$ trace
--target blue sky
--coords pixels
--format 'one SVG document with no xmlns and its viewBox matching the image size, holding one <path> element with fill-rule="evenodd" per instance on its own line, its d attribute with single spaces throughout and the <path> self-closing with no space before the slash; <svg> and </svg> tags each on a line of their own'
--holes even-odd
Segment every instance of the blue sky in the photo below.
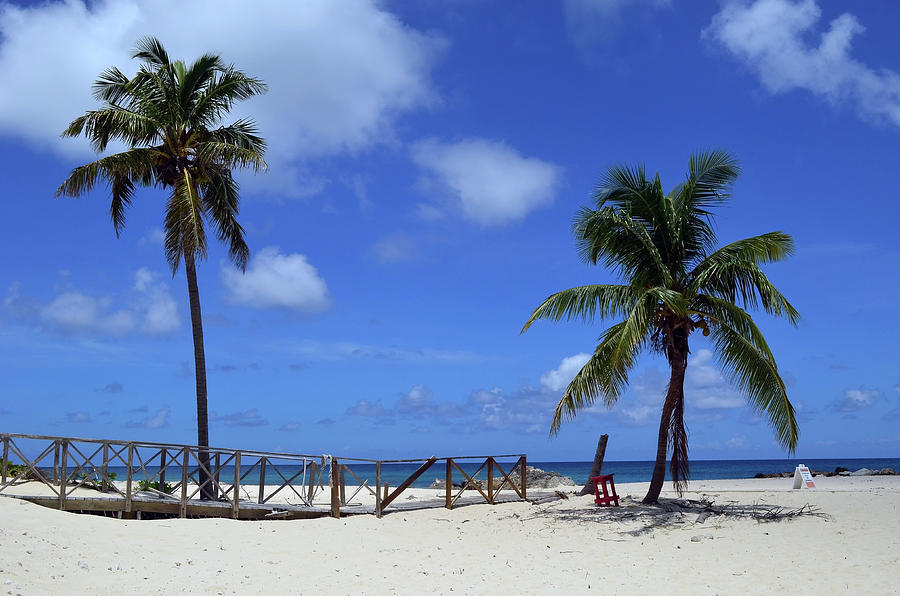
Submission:
<svg viewBox="0 0 900 596">
<path fill-rule="evenodd" d="M 550 412 L 605 325 L 539 323 L 522 336 L 518 333 L 533 308 L 554 291 L 575 285 L 615 281 L 608 271 L 579 262 L 570 232 L 571 219 L 609 165 L 642 161 L 670 188 L 682 179 L 690 152 L 716 146 L 732 151 L 744 166 L 731 203 L 717 214 L 722 242 L 775 230 L 790 232 L 798 243 L 795 257 L 766 271 L 804 316 L 798 328 L 758 314 L 798 410 L 801 434 L 797 457 L 891 457 L 900 449 L 900 372 L 896 352 L 898 283 L 896 147 L 900 134 L 900 41 L 894 30 L 900 10 L 891 0 L 854 3 L 815 1 L 696 2 L 648 0 L 393 2 L 220 2 L 214 14 L 201 2 L 71 2 L 0 3 L 0 161 L 3 273 L 0 282 L 0 429 L 11 432 L 188 442 L 196 440 L 191 338 L 184 273 L 170 277 L 160 241 L 163 193 L 142 190 L 119 240 L 112 231 L 104 189 L 76 200 L 52 197 L 71 168 L 94 157 L 85 142 L 57 137 L 68 121 L 94 106 L 89 85 L 109 65 L 133 72 L 130 50 L 141 35 L 159 36 L 173 56 L 191 59 L 209 50 L 269 84 L 269 94 L 238 106 L 233 117 L 254 116 L 269 143 L 268 174 L 242 175 L 241 217 L 253 255 L 245 276 L 230 268 L 219 245 L 199 268 L 208 365 L 211 442 L 215 445 L 377 457 L 526 452 L 534 460 L 590 459 L 598 434 L 609 433 L 608 459 L 652 459 L 667 369 L 659 358 L 642 357 L 618 406 L 588 410 L 548 438 Z M 686 387 L 691 456 L 698 459 L 784 457 L 770 430 L 717 370 L 706 344 L 694 338 Z"/>
</svg>

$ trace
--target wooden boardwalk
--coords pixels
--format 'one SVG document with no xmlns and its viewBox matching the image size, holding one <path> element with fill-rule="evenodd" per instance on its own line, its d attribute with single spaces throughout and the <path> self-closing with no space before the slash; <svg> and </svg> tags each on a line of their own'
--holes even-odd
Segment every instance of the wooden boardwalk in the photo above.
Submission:
<svg viewBox="0 0 900 596">
<path fill-rule="evenodd" d="M 492 504 L 526 499 L 525 455 L 472 456 L 400 460 L 377 460 L 216 448 L 185 445 L 0 433 L 0 496 L 23 499 L 60 510 L 79 512 L 111 512 L 126 518 L 140 518 L 143 513 L 184 517 L 225 517 L 235 519 L 296 519 L 361 514 L 383 515 L 389 507 L 395 511 L 485 503 Z M 442 461 L 445 485 L 442 498 L 397 498 L 438 461 Z M 419 468 L 392 490 L 382 479 L 382 464 L 419 463 Z M 358 463 L 375 465 L 375 478 L 363 478 L 351 468 Z M 362 490 L 374 498 L 374 505 L 352 502 Z M 459 463 L 481 464 L 474 474 L 467 473 Z M 117 478 L 109 467 L 125 467 L 126 479 Z M 497 461 L 502 458 L 519 458 L 512 464 Z M 254 471 L 259 481 L 245 482 Z M 356 486 L 346 484 L 347 477 L 357 482 Z M 462 481 L 454 486 L 454 474 Z M 266 484 L 267 478 L 278 483 Z"/>
</svg>

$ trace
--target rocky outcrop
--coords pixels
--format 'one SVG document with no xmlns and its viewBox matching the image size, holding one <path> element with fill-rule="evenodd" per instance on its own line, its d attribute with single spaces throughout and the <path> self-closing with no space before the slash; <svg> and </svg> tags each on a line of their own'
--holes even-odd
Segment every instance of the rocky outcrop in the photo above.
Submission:
<svg viewBox="0 0 900 596">
<path fill-rule="evenodd" d="M 839 476 L 861 476 L 884 475 L 898 475 L 893 468 L 884 468 L 880 470 L 872 470 L 867 468 L 863 468 L 855 471 L 851 471 L 843 467 L 838 467 L 832 472 L 826 472 L 815 470 L 810 471 L 812 476 L 824 476 L 828 477 Z M 779 473 L 757 473 L 753 478 L 788 478 L 793 477 L 794 472 L 783 472 Z"/>
</svg>

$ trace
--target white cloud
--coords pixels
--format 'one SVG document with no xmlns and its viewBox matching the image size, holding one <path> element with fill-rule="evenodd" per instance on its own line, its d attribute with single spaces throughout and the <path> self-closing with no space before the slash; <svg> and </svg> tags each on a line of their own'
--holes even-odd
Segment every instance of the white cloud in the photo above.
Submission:
<svg viewBox="0 0 900 596">
<path fill-rule="evenodd" d="M 20 319 L 68 334 L 120 336 L 136 333 L 159 335 L 174 332 L 180 325 L 176 304 L 165 282 L 157 281 L 157 275 L 142 267 L 134 273 L 135 280 L 130 295 L 124 300 L 108 296 L 94 296 L 74 287 L 67 281 L 53 299 L 46 303 L 21 295 L 21 285 L 17 282 L 10 287 L 3 305 Z"/>
<path fill-rule="evenodd" d="M 549 371 L 542 375 L 540 379 L 541 385 L 552 391 L 561 391 L 566 388 L 575 376 L 588 361 L 591 355 L 586 353 L 581 353 L 564 358 L 558 368 Z"/>
<path fill-rule="evenodd" d="M 317 312 L 327 309 L 330 304 L 327 286 L 316 270 L 301 253 L 282 254 L 277 247 L 266 247 L 258 252 L 252 259 L 244 273 L 225 263 L 221 266 L 220 277 L 229 292 L 228 299 L 234 303 L 258 309 L 282 308 L 310 312 Z"/>
<path fill-rule="evenodd" d="M 135 317 L 131 311 L 114 309 L 112 298 L 107 296 L 93 297 L 76 290 L 60 293 L 50 302 L 40 308 L 40 321 L 49 327 L 72 333 L 99 333 L 104 335 L 121 336 L 133 331 L 136 325 Z"/>
<path fill-rule="evenodd" d="M 701 349 L 690 358 L 685 377 L 685 398 L 689 406 L 701 409 L 732 409 L 744 406 L 747 402 L 741 395 L 722 374 L 713 361 L 713 353 L 707 349 Z"/>
<path fill-rule="evenodd" d="M 863 117 L 888 121 L 900 127 L 900 74 L 892 70 L 867 65 L 850 56 L 853 37 L 866 30 L 853 14 L 845 13 L 832 20 L 827 30 L 821 33 L 818 43 L 807 43 L 823 13 L 815 0 L 758 0 L 752 3 L 732 1 L 726 4 L 702 34 L 717 41 L 758 75 L 764 87 L 773 94 L 784 93 L 798 89 L 806 90 L 833 103 L 852 102 Z"/>
<path fill-rule="evenodd" d="M 522 219 L 530 212 L 552 202 L 559 182 L 560 167 L 535 158 L 525 157 L 504 143 L 480 139 L 470 139 L 448 144 L 431 138 L 414 143 L 411 150 L 413 161 L 429 175 L 434 186 L 449 194 L 464 217 L 481 225 L 497 225 Z"/>
<path fill-rule="evenodd" d="M 142 267 L 135 274 L 135 282 L 134 289 L 138 292 L 139 296 L 136 307 L 141 317 L 140 327 L 143 332 L 153 335 L 165 334 L 176 330 L 180 324 L 176 303 L 164 282 L 157 281 L 157 275 Z"/>
<path fill-rule="evenodd" d="M 416 417 L 420 417 L 431 412 L 435 406 L 433 393 L 425 386 L 420 384 L 412 387 L 410 391 L 401 397 L 396 403 L 394 408 L 397 413 L 411 415 Z"/>
<path fill-rule="evenodd" d="M 58 140 L 59 133 L 71 119 L 96 105 L 90 95 L 90 85 L 103 70 L 114 64 L 127 73 L 134 72 L 136 61 L 128 59 L 136 40 L 149 32 L 158 37 L 174 57 L 190 61 L 209 51 L 221 53 L 225 61 L 269 83 L 269 93 L 237 106 L 233 116 L 252 115 L 269 143 L 268 162 L 274 167 L 267 183 L 276 178 L 282 192 L 288 192 L 294 179 L 278 173 L 293 170 L 293 175 L 303 175 L 304 169 L 296 160 L 360 150 L 392 138 L 393 121 L 401 114 L 436 102 L 429 72 L 446 43 L 436 36 L 419 32 L 399 20 L 376 1 L 333 2 L 329 0 L 260 0 L 251 7 L 238 0 L 220 0 L 212 11 L 207 3 L 158 0 L 135 2 L 69 0 L 65 2 L 46 2 L 26 7 L 9 4 L 0 7 L 0 79 L 17 83 L 0 86 L 0 129 L 57 151 L 85 153 L 87 144 Z M 204 23 L 199 27 L 186 27 L 183 23 Z M 305 188 L 295 187 L 294 194 L 303 195 Z M 63 39 L 66 43 L 45 43 Z"/>
<path fill-rule="evenodd" d="M 845 390 L 843 396 L 829 405 L 830 409 L 834 411 L 846 413 L 852 413 L 871 408 L 881 399 L 881 392 L 875 389 L 868 389 L 861 388 L 857 389 L 849 389 Z"/>
</svg>

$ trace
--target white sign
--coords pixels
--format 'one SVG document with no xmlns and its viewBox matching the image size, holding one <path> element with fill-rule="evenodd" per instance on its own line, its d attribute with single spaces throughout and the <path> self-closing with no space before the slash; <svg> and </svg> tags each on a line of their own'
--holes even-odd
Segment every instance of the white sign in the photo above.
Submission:
<svg viewBox="0 0 900 596">
<path fill-rule="evenodd" d="M 800 463 L 795 470 L 794 478 L 793 489 L 801 489 L 805 483 L 806 488 L 814 489 L 816 486 L 812 476 L 808 467 Z"/>
</svg>

